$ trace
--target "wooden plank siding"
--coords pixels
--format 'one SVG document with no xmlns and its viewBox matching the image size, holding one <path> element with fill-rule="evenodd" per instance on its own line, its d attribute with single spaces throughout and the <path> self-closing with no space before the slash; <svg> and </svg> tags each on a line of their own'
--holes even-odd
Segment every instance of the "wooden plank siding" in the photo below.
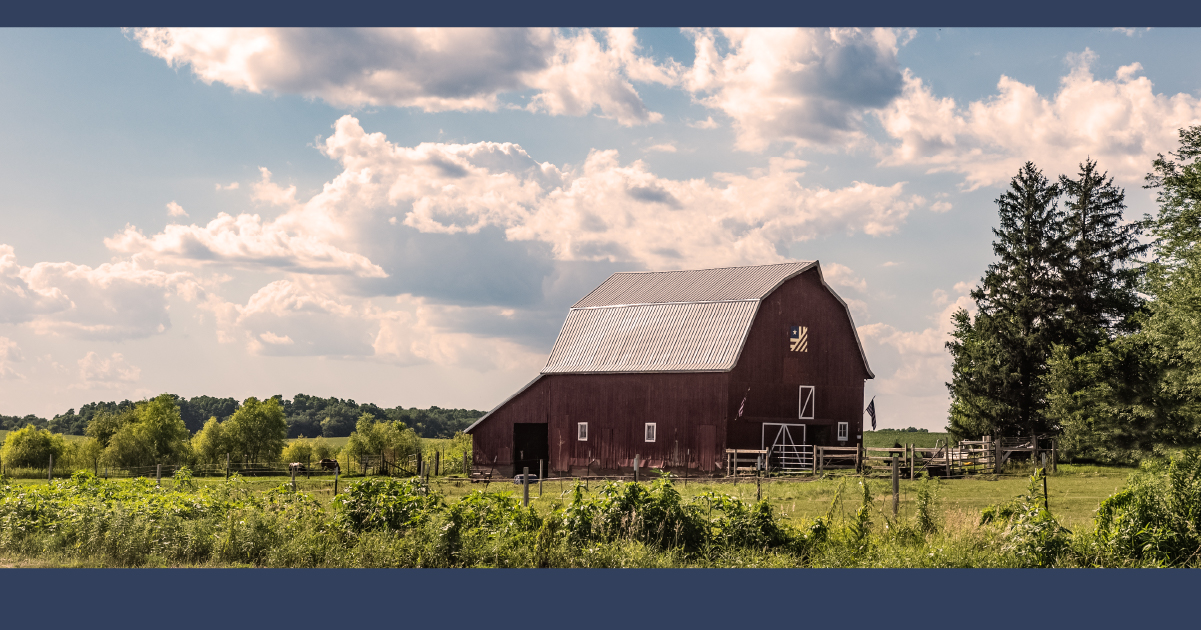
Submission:
<svg viewBox="0 0 1201 630">
<path fill-rule="evenodd" d="M 763 423 L 805 424 L 808 444 L 853 446 L 861 444 L 864 380 L 872 377 L 863 357 L 858 338 L 844 305 L 822 281 L 816 264 L 786 280 L 760 301 L 736 362 L 729 371 L 589 373 L 547 373 L 471 427 L 476 467 L 496 467 L 498 475 L 514 474 L 514 423 L 546 423 L 551 474 L 595 475 L 628 473 L 637 454 L 647 467 L 709 472 L 723 468 L 726 448 L 761 448 Z M 815 419 L 798 420 L 800 385 L 815 386 Z M 808 351 L 790 352 L 790 329 L 797 325 L 808 327 Z M 849 441 L 836 442 L 836 422 L 849 422 Z M 645 442 L 644 433 L 646 422 L 656 422 L 656 441 Z M 589 423 L 588 440 L 577 440 L 578 422 Z M 679 335 L 689 335 L 687 322 L 680 323 Z M 737 413 L 745 395 L 747 404 L 740 419 Z"/>
<path fill-rule="evenodd" d="M 766 422 L 806 424 L 808 444 L 855 446 L 861 442 L 864 380 L 871 377 L 861 357 L 856 333 L 842 303 L 822 284 L 818 269 L 810 269 L 787 281 L 763 300 L 737 364 L 730 374 L 728 418 L 736 418 L 744 394 L 747 400 L 743 420 L 732 420 L 726 448 L 761 448 L 762 423 Z M 801 385 L 815 386 L 815 411 L 813 420 L 799 420 L 799 389 Z M 808 352 L 792 352 L 789 348 L 790 331 L 795 324 L 808 327 Z M 836 422 L 849 422 L 849 440 L 845 443 L 836 441 Z"/>
<path fill-rule="evenodd" d="M 551 472 L 585 474 L 615 474 L 632 468 L 634 456 L 638 454 L 647 467 L 683 470 L 687 453 L 691 455 L 690 469 L 710 470 L 723 459 L 724 445 L 714 442 L 707 453 L 701 453 L 697 427 L 711 425 L 716 435 L 725 434 L 726 373 L 672 373 L 668 374 L 582 374 L 546 375 L 499 409 L 473 431 L 474 461 L 477 466 L 492 466 L 494 456 L 498 472 L 508 475 L 513 459 L 511 448 L 513 424 L 547 422 Z M 646 422 L 656 422 L 656 442 L 646 442 L 644 430 Z M 580 421 L 589 423 L 589 440 L 577 440 L 577 425 Z"/>
</svg>

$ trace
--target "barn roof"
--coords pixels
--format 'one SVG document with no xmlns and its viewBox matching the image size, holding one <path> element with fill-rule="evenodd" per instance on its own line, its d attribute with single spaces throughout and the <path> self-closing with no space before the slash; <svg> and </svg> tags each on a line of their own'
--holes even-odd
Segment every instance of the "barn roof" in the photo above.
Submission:
<svg viewBox="0 0 1201 630">
<path fill-rule="evenodd" d="M 741 300 L 760 300 L 769 294 L 785 280 L 816 265 L 816 261 L 800 261 L 770 265 L 694 270 L 616 273 L 594 290 L 575 304 L 573 308 L 660 303 L 711 302 Z"/>
<path fill-rule="evenodd" d="M 734 369 L 760 303 L 785 281 L 812 268 L 821 269 L 816 261 L 800 261 L 770 265 L 677 271 L 616 273 L 572 307 L 542 373 L 724 372 Z M 871 371 L 860 343 L 859 348 L 869 375 Z"/>
<path fill-rule="evenodd" d="M 543 373 L 667 372 L 680 371 L 726 371 L 733 368 L 760 302 L 752 299 L 735 301 L 659 303 L 572 309 L 551 353 Z"/>
</svg>

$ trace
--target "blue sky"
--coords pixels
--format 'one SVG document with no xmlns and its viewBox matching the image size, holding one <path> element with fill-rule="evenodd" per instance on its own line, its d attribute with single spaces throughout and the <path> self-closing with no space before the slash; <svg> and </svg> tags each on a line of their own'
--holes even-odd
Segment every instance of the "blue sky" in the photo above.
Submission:
<svg viewBox="0 0 1201 630">
<path fill-rule="evenodd" d="M 819 259 L 831 283 L 850 304 L 877 378 L 867 384 L 885 426 L 940 428 L 945 424 L 948 320 L 990 261 L 996 196 L 1022 162 L 1030 159 L 1053 178 L 1091 155 L 1127 189 L 1130 219 L 1154 209 L 1141 181 L 1155 153 L 1174 149 L 1177 128 L 1201 122 L 1200 40 L 1195 29 L 562 30 L 0 30 L 0 113 L 9 121 L 0 163 L 0 413 L 52 415 L 91 401 L 175 394 L 247 397 L 300 392 L 394 405 L 490 408 L 538 372 L 570 305 L 613 271 L 704 267 Z"/>
</svg>

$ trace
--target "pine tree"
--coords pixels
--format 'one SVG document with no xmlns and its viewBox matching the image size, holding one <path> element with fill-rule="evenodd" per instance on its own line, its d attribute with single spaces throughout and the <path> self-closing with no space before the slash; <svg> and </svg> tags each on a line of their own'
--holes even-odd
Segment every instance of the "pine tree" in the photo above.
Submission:
<svg viewBox="0 0 1201 630">
<path fill-rule="evenodd" d="M 1060 187 L 1066 198 L 1064 222 L 1071 254 L 1063 271 L 1067 302 L 1064 315 L 1068 338 L 1077 354 L 1093 351 L 1102 341 L 1136 329 L 1134 317 L 1143 304 L 1137 290 L 1141 272 L 1138 260 L 1150 246 L 1139 242 L 1142 228 L 1140 222 L 1123 224 L 1124 191 L 1114 185 L 1112 177 L 1098 171 L 1096 162 L 1086 158 L 1076 179 L 1060 176 Z"/>
<path fill-rule="evenodd" d="M 1045 416 L 1046 400 L 1044 377 L 1053 346 L 1065 338 L 1066 289 L 1063 271 L 1070 257 L 1062 212 L 1057 204 L 1060 188 L 1044 176 L 1033 163 L 1027 162 L 1011 181 L 1009 189 L 996 200 L 1001 225 L 994 230 L 993 249 L 999 260 L 988 267 L 979 287 L 971 293 L 979 310 L 974 319 L 957 313 L 957 328 L 947 346 L 953 357 L 953 382 L 947 384 L 952 398 L 950 431 L 960 437 L 975 437 L 982 433 L 1035 434 L 1051 429 Z"/>
</svg>

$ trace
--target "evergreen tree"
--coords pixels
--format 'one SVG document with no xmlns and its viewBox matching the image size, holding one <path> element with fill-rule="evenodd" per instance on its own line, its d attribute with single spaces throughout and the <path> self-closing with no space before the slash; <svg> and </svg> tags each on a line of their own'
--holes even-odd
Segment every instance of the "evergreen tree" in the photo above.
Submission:
<svg viewBox="0 0 1201 630">
<path fill-rule="evenodd" d="M 1065 337 L 1063 312 L 1066 306 L 1063 270 L 1069 257 L 1062 213 L 1056 202 L 1061 190 L 1028 161 L 1011 181 L 1009 189 L 997 199 L 1000 223 L 994 232 L 993 250 L 999 260 L 988 267 L 980 285 L 971 294 L 979 310 L 974 319 L 962 312 L 956 315 L 956 328 L 947 347 L 953 357 L 953 381 L 947 384 L 952 400 L 949 430 L 959 437 L 977 437 L 983 433 L 1034 434 L 1048 430 L 1044 376 L 1053 346 Z"/>
<path fill-rule="evenodd" d="M 1060 187 L 1066 198 L 1064 218 L 1065 233 L 1070 249 L 1070 256 L 1063 271 L 1067 302 L 1065 314 L 1066 332 L 1077 353 L 1091 352 L 1102 342 L 1119 334 L 1133 332 L 1135 325 L 1134 316 L 1143 304 L 1137 291 L 1141 272 L 1138 261 L 1150 246 L 1139 242 L 1141 223 L 1123 224 L 1124 191 L 1114 185 L 1113 178 L 1098 170 L 1096 162 L 1086 158 L 1076 179 L 1060 176 Z"/>
</svg>

